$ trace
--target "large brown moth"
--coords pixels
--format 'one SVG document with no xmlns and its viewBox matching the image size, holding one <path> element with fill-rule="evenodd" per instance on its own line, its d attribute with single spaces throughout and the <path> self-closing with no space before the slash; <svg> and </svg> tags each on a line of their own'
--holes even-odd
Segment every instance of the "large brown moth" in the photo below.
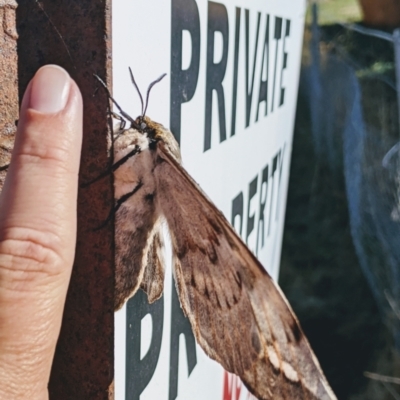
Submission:
<svg viewBox="0 0 400 400">
<path fill-rule="evenodd" d="M 182 309 L 190 322 L 197 341 L 208 356 L 217 361 L 228 371 L 238 375 L 250 391 L 259 399 L 336 399 L 293 312 L 284 295 L 256 258 L 239 237 L 228 222 L 181 165 L 180 149 L 171 132 L 145 115 L 150 90 L 163 76 L 149 86 L 145 104 L 130 70 L 132 81 L 139 94 L 142 104 L 142 114 L 134 120 L 122 110 L 108 92 L 110 98 L 131 126 L 125 130 L 125 121 L 114 134 L 114 147 L 115 225 L 116 264 L 115 309 L 119 309 L 140 288 L 146 292 L 150 303 L 156 301 L 163 292 L 164 271 L 162 225 L 166 224 L 170 233 L 173 250 L 173 271 Z"/>
</svg>

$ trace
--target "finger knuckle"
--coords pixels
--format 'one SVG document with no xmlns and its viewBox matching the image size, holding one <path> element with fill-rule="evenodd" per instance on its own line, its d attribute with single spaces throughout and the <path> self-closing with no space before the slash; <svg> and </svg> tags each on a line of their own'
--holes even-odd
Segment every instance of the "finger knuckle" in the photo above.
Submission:
<svg viewBox="0 0 400 400">
<path fill-rule="evenodd" d="M 51 151 L 41 151 L 37 149 L 35 150 L 26 150 L 18 154 L 19 161 L 26 165 L 33 165 L 43 163 L 52 165 L 53 169 L 69 172 L 68 162 L 67 157 L 67 152 L 61 149 L 54 149 Z"/>
<path fill-rule="evenodd" d="M 28 233 L 24 229 L 24 234 L 19 233 L 15 234 L 10 233 L 0 241 L 0 281 L 2 286 L 6 285 L 10 289 L 19 292 L 29 291 L 36 288 L 38 282 L 44 282 L 58 275 L 62 272 L 62 258 L 53 240 L 44 239 L 42 233 L 32 231 Z"/>
</svg>

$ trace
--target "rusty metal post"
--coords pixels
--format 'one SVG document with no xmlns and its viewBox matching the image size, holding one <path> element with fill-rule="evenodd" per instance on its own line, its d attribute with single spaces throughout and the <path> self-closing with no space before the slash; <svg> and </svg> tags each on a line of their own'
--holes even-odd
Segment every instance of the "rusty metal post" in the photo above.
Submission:
<svg viewBox="0 0 400 400">
<path fill-rule="evenodd" d="M 396 83 L 397 96 L 398 108 L 399 131 L 400 133 L 400 28 L 398 28 L 394 30 L 393 35 L 393 40 L 395 59 Z"/>
<path fill-rule="evenodd" d="M 16 127 L 16 121 L 18 118 L 18 86 L 17 81 L 18 77 L 17 70 L 17 39 L 18 37 L 15 24 L 15 16 L 17 5 L 16 0 L 0 0 L 0 19 L 2 28 L 0 31 L 0 83 L 0 187 L 3 186 L 6 171 L 1 169 L 2 166 L 8 165 L 11 155 Z"/>
<path fill-rule="evenodd" d="M 80 188 L 78 200 L 78 236 L 75 262 L 68 294 L 60 337 L 57 347 L 49 387 L 50 398 L 59 400 L 108 399 L 113 398 L 113 285 L 113 247 L 113 223 L 100 230 L 95 230 L 107 217 L 113 204 L 113 194 L 112 177 L 110 176 L 86 188 Z M 28 83 L 38 68 L 45 64 L 54 63 L 64 67 L 81 88 L 84 102 L 84 133 L 80 175 L 80 182 L 86 182 L 106 169 L 109 165 L 110 129 L 107 114 L 108 101 L 103 90 L 98 90 L 99 84 L 93 77 L 93 73 L 99 74 L 110 86 L 111 66 L 111 0 L 94 0 L 90 1 L 72 0 L 43 1 L 20 0 L 16 12 L 16 19 L 18 35 L 18 79 L 20 100 Z M 16 114 L 16 102 L 13 97 L 7 124 L 11 127 Z M 11 68 L 8 62 L 1 64 L 1 76 Z M 10 87 L 15 91 L 16 75 Z M 12 35 L 8 40 L 15 45 Z M 3 10 L 3 28 L 6 18 Z M 2 136 L 7 128 L 2 126 Z M 0 4 L 13 2 L 3 0 Z"/>
<path fill-rule="evenodd" d="M 363 15 L 363 22 L 368 25 L 372 26 L 381 27 L 398 27 L 400 23 L 400 2 L 397 0 L 359 0 L 359 4 L 360 4 Z"/>
</svg>

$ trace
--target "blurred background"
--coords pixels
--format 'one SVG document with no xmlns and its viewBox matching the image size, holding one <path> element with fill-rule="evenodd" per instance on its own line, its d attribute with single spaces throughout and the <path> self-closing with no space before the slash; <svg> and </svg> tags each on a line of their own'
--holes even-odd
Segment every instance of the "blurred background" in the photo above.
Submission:
<svg viewBox="0 0 400 400">
<path fill-rule="evenodd" d="M 280 284 L 296 312 L 327 377 L 339 399 L 400 399 L 400 124 L 399 102 L 400 86 L 400 0 L 321 0 L 309 2 L 305 32 L 289 188 L 280 277 Z"/>
</svg>

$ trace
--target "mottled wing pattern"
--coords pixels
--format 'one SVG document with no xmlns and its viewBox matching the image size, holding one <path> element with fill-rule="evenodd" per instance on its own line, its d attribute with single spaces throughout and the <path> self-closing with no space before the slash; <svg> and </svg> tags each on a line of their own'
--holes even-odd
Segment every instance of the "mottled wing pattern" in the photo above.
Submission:
<svg viewBox="0 0 400 400">
<path fill-rule="evenodd" d="M 154 234 L 147 252 L 147 257 L 145 271 L 140 286 L 141 289 L 147 293 L 149 303 L 152 303 L 160 298 L 162 295 L 164 284 L 164 275 L 165 271 L 164 266 L 164 256 L 163 258 L 164 245 L 162 233 L 162 225 L 158 222 L 154 230 Z"/>
<path fill-rule="evenodd" d="M 198 342 L 208 355 L 220 363 L 225 369 L 238 375 L 258 399 L 336 399 L 284 295 L 234 231 L 224 217 L 206 197 L 197 185 L 170 154 L 165 144 L 161 140 L 157 145 L 154 174 L 161 212 L 167 221 L 171 236 L 174 256 L 174 273 L 182 308 L 189 319 Z"/>
<path fill-rule="evenodd" d="M 147 148 L 148 142 L 139 131 L 131 129 L 124 131 L 124 135 L 115 142 L 116 163 L 135 148 L 140 148 L 139 152 L 131 157 L 120 167 L 114 173 L 114 182 L 116 202 L 115 209 L 115 261 L 116 265 L 115 278 L 115 310 L 119 309 L 139 288 L 141 284 L 151 300 L 156 300 L 163 285 L 158 282 L 149 283 L 152 276 L 163 275 L 163 268 L 158 247 L 161 245 L 160 218 L 158 214 L 155 181 L 151 171 L 153 159 Z M 149 264 L 149 271 L 144 272 Z"/>
<path fill-rule="evenodd" d="M 116 265 L 115 280 L 115 309 L 117 310 L 138 290 L 145 275 L 145 270 L 149 260 L 153 270 L 158 268 L 158 263 L 152 263 L 157 250 L 154 242 L 159 236 L 155 228 L 157 229 L 154 205 L 143 202 L 139 192 L 138 197 L 134 196 L 123 204 L 116 213 L 115 220 L 115 259 Z M 143 282 L 143 286 L 150 292 L 153 292 L 152 285 Z M 146 281 L 147 283 L 149 275 L 147 272 Z"/>
</svg>

